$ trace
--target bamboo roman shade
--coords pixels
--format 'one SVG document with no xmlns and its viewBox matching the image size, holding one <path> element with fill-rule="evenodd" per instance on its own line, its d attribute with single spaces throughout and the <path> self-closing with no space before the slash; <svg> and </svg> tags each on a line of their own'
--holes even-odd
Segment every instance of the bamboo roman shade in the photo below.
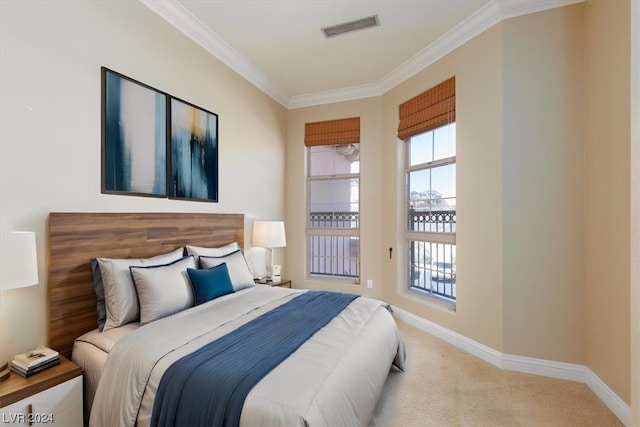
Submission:
<svg viewBox="0 0 640 427">
<path fill-rule="evenodd" d="M 455 77 L 453 77 L 407 101 L 399 106 L 399 116 L 400 122 L 398 128 L 398 138 L 403 140 L 420 133 L 425 132 L 455 121 Z"/>
<path fill-rule="evenodd" d="M 348 144 L 360 143 L 360 117 L 354 117 L 352 118 L 340 119 L 320 122 L 308 123 L 305 124 L 305 145 L 308 146 Z"/>
</svg>

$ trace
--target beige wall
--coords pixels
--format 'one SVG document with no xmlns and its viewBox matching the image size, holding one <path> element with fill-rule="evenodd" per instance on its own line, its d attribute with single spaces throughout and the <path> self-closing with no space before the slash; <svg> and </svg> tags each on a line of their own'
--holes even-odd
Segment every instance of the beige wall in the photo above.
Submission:
<svg viewBox="0 0 640 427">
<path fill-rule="evenodd" d="M 37 233 L 40 286 L 3 292 L 0 301 L 0 361 L 46 342 L 46 221 L 49 211 L 169 211 L 192 212 L 243 212 L 246 216 L 245 243 L 250 244 L 252 219 L 282 219 L 284 215 L 284 147 L 286 127 L 286 109 L 232 71 L 139 2 L 135 1 L 47 2 L 0 1 L 0 107 L 0 224 L 2 231 L 31 230 Z M 100 66 L 105 66 L 213 112 L 219 114 L 220 168 L 219 203 L 188 202 L 153 198 L 104 195 L 100 193 Z"/>
<path fill-rule="evenodd" d="M 585 207 L 586 237 L 586 364 L 625 401 L 630 402 L 630 304 L 630 182 L 630 12 L 630 1 L 589 0 L 585 6 L 585 36 L 586 52 L 585 65 L 586 95 L 585 112 L 586 174 L 587 178 Z"/>
<path fill-rule="evenodd" d="M 413 77 L 378 98 L 293 110 L 287 116 L 287 213 L 293 244 L 287 251 L 287 264 L 295 266 L 292 276 L 297 286 L 344 290 L 380 295 L 390 303 L 504 353 L 590 366 L 618 396 L 629 403 L 629 323 L 629 228 L 628 119 L 628 73 L 628 49 L 616 47 L 614 40 L 625 34 L 624 10 L 594 15 L 590 8 L 605 8 L 604 1 L 570 6 L 507 20 L 491 28 Z M 401 144 L 396 137 L 399 104 L 455 74 L 456 78 L 458 154 L 457 158 L 458 214 L 458 290 L 457 313 L 407 292 L 402 232 L 404 222 L 402 158 Z M 309 279 L 305 277 L 304 217 L 306 196 L 303 141 L 304 123 L 358 115 L 363 117 L 361 191 L 362 245 L 362 279 L 376 278 L 375 293 L 358 286 Z M 584 107 L 599 97 L 623 117 L 613 130 L 614 119 L 597 117 Z M 587 68 L 601 56 L 607 50 L 598 75 Z M 611 94 L 607 77 L 620 77 Z M 621 218 L 609 220 L 619 205 Z M 388 260 L 388 247 L 394 247 L 394 260 Z M 603 284 L 611 294 L 603 295 Z M 376 174 L 363 172 L 374 167 Z M 602 200 L 611 194 L 611 203 Z"/>
<path fill-rule="evenodd" d="M 584 291 L 584 186 L 583 5 L 575 5 L 504 21 L 503 114 L 504 142 L 503 157 L 504 325 L 505 353 L 581 364 L 585 362 Z"/>
<path fill-rule="evenodd" d="M 630 79 L 631 109 L 630 113 L 631 151 L 630 161 L 631 167 L 631 263 L 631 297 L 630 301 L 631 315 L 631 425 L 640 426 L 640 262 L 636 262 L 640 259 L 640 1 L 631 2 L 631 72 Z"/>
<path fill-rule="evenodd" d="M 385 227 L 385 234 L 393 241 L 398 257 L 386 272 L 385 297 L 393 304 L 484 344 L 501 351 L 504 345 L 502 336 L 503 306 L 502 189 L 502 153 L 503 149 L 502 122 L 502 82 L 503 54 L 501 46 L 503 35 L 502 24 L 490 29 L 428 68 L 384 95 L 385 115 L 385 178 L 384 190 L 394 202 L 384 206 L 384 211 L 395 228 Z M 448 311 L 444 305 L 427 300 L 406 290 L 406 244 L 403 238 L 405 208 L 403 204 L 404 190 L 402 143 L 397 140 L 398 105 L 454 75 L 456 79 L 457 169 L 457 314 Z"/>
</svg>

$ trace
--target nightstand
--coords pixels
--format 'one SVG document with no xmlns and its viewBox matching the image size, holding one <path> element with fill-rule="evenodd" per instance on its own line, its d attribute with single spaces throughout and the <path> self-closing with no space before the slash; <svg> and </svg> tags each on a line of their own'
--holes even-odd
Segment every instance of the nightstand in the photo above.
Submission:
<svg viewBox="0 0 640 427">
<path fill-rule="evenodd" d="M 269 286 L 286 288 L 290 288 L 292 287 L 291 280 L 283 280 L 271 282 L 266 282 L 260 279 L 254 279 L 255 283 L 261 285 L 265 285 Z"/>
<path fill-rule="evenodd" d="M 9 379 L 0 383 L 0 425 L 33 425 L 76 426 L 83 427 L 83 393 L 82 370 L 79 366 L 60 355 L 60 364 L 40 372 L 28 378 L 24 378 L 12 371 Z"/>
</svg>

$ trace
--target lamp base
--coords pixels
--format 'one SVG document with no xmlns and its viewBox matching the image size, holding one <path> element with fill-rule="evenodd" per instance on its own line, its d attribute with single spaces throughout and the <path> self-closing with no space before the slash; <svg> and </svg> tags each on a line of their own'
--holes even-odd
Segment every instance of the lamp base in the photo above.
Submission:
<svg viewBox="0 0 640 427">
<path fill-rule="evenodd" d="M 272 276 L 280 276 L 281 274 L 281 265 L 272 265 L 271 272 L 272 270 Z"/>
</svg>

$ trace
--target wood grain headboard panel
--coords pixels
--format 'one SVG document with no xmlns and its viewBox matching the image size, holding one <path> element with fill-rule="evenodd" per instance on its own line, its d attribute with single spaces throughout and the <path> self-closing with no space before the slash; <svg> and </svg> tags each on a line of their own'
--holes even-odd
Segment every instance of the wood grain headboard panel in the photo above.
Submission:
<svg viewBox="0 0 640 427">
<path fill-rule="evenodd" d="M 244 214 L 154 213 L 56 213 L 49 214 L 48 225 L 48 250 L 47 254 L 48 276 L 48 345 L 70 359 L 74 339 L 97 327 L 97 309 L 90 262 L 92 258 L 100 257 L 117 258 L 142 258 L 168 252 L 176 248 L 188 245 L 208 247 L 215 247 L 233 242 L 244 243 Z"/>
</svg>

